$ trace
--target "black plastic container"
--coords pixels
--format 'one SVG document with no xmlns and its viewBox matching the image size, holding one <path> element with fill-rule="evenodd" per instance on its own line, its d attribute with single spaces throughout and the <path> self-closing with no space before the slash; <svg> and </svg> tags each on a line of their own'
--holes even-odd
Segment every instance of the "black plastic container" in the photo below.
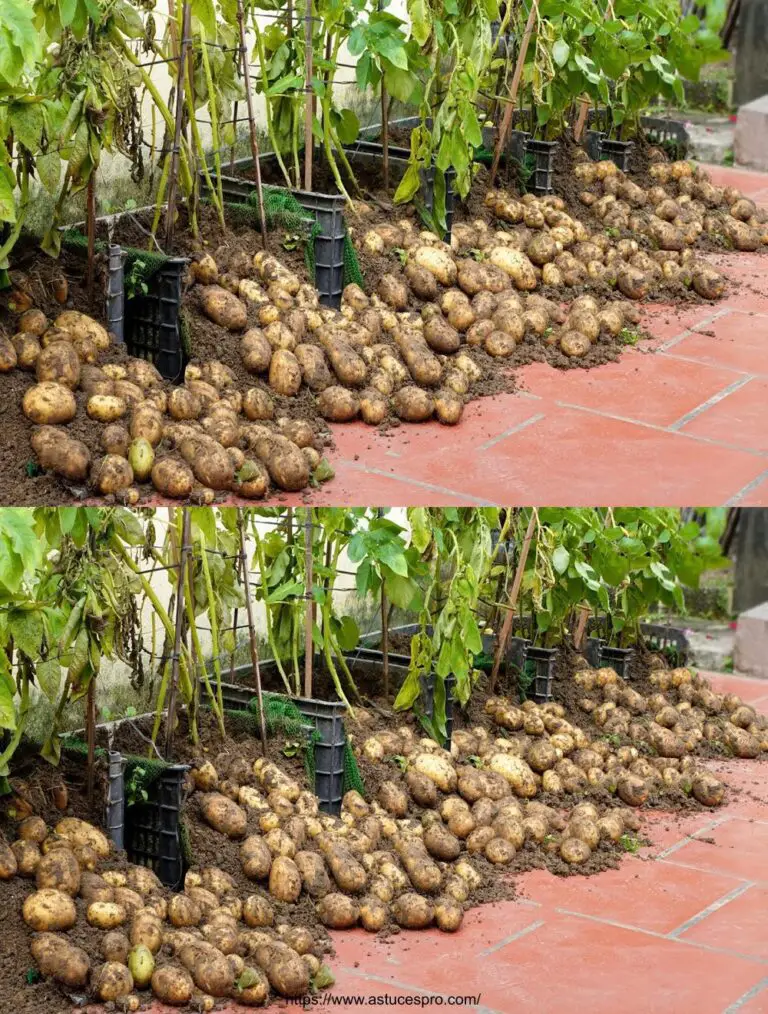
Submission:
<svg viewBox="0 0 768 1014">
<path fill-rule="evenodd" d="M 182 884 L 185 872 L 185 865 L 181 837 L 180 813 L 182 801 L 182 790 L 185 774 L 190 768 L 186 765 L 170 765 L 150 787 L 148 801 L 125 807 L 125 848 L 130 862 L 151 868 L 165 886 L 177 890 Z"/>
<path fill-rule="evenodd" d="M 519 671 L 522 671 L 525 663 L 527 650 L 531 644 L 531 640 L 521 636 L 514 636 L 509 638 L 507 646 L 507 659 L 508 663 Z"/>
<path fill-rule="evenodd" d="M 593 129 L 589 129 L 585 131 L 584 140 L 584 146 L 591 160 L 598 162 L 601 158 L 602 143 L 606 136 L 605 132 Z"/>
<path fill-rule="evenodd" d="M 599 668 L 602 663 L 602 650 L 606 642 L 605 639 L 595 636 L 586 638 L 585 657 L 590 666 L 594 668 Z"/>
<path fill-rule="evenodd" d="M 116 244 L 109 244 L 107 254 L 107 277 L 105 298 L 106 302 L 105 313 L 107 330 L 114 334 L 118 341 L 125 342 L 125 300 L 123 255 L 122 248 Z"/>
<path fill-rule="evenodd" d="M 147 281 L 148 292 L 125 300 L 124 338 L 128 354 L 152 362 L 164 378 L 172 382 L 181 382 L 188 357 L 183 341 L 181 320 L 182 278 L 188 262 L 187 258 L 170 258 Z"/>
<path fill-rule="evenodd" d="M 664 148 L 670 156 L 676 159 L 682 159 L 686 156 L 690 143 L 690 135 L 682 121 L 658 117 L 642 117 L 640 122 L 649 143 Z"/>
<path fill-rule="evenodd" d="M 525 158 L 528 142 L 531 138 L 530 132 L 517 129 L 509 129 L 505 144 L 505 156 L 509 159 L 513 160 L 522 165 Z M 494 151 L 498 134 L 498 127 L 482 127 L 483 148 L 489 151 Z"/>
<path fill-rule="evenodd" d="M 624 172 L 629 172 L 629 160 L 633 145 L 633 141 L 621 141 L 604 137 L 601 142 L 600 151 L 600 160 L 613 161 L 618 169 Z"/>
<path fill-rule="evenodd" d="M 344 788 L 344 757 L 346 742 L 346 736 L 343 717 L 346 707 L 342 702 L 333 702 L 304 698 L 291 698 L 300 712 L 314 727 L 320 738 L 315 745 L 315 793 L 318 797 L 320 809 L 324 812 L 335 815 L 340 815 Z"/>
<path fill-rule="evenodd" d="M 540 196 L 551 194 L 553 190 L 554 159 L 559 141 L 544 141 L 531 138 L 526 141 L 526 154 L 531 154 L 536 158 L 528 188 L 530 192 Z"/>
<path fill-rule="evenodd" d="M 682 666 L 686 664 L 690 653 L 690 643 L 684 631 L 680 628 L 659 624 L 641 624 L 641 632 L 648 648 L 665 655 L 669 662 L 677 666 Z"/>
<path fill-rule="evenodd" d="M 527 697 L 537 703 L 545 703 L 552 699 L 552 684 L 554 676 L 554 663 L 558 648 L 547 648 L 530 645 L 526 649 L 526 666 L 532 662 L 535 668 L 532 681 L 527 692 Z"/>
<path fill-rule="evenodd" d="M 344 242 L 346 234 L 344 215 L 345 198 L 339 194 L 326 194 L 290 188 L 289 192 L 301 206 L 315 218 L 319 231 L 315 238 L 314 257 L 316 274 L 315 283 L 322 305 L 339 308 L 344 284 Z M 224 198 L 228 201 L 247 204 L 255 189 L 255 182 L 247 178 L 222 174 L 221 181 Z M 253 166 L 253 158 L 247 157 L 236 160 L 233 164 L 235 172 L 243 172 Z M 277 164 L 274 153 L 266 153 L 259 157 L 262 165 Z M 212 170 L 208 170 L 211 183 L 216 184 L 219 176 Z M 207 181 L 201 171 L 201 184 L 204 190 L 208 190 Z"/>
<path fill-rule="evenodd" d="M 453 710 L 454 700 L 453 693 L 457 679 L 451 676 L 444 679 L 445 690 L 446 738 L 442 746 L 447 749 L 451 747 L 453 727 Z M 434 697 L 437 678 L 435 674 L 421 677 L 421 705 L 426 716 L 431 720 L 434 716 Z"/>
<path fill-rule="evenodd" d="M 634 653 L 634 648 L 620 648 L 607 645 L 603 645 L 601 652 L 601 661 L 603 666 L 609 667 L 614 669 L 619 677 L 625 681 L 629 681 L 629 663 Z"/>
</svg>

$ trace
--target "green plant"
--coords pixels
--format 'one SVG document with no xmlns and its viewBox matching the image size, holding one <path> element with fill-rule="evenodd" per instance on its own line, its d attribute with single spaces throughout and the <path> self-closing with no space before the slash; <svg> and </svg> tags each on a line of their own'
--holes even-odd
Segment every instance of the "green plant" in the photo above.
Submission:
<svg viewBox="0 0 768 1014">
<path fill-rule="evenodd" d="M 136 258 L 132 262 L 124 277 L 125 295 L 126 299 L 131 299 L 140 294 L 145 295 L 149 292 L 148 285 L 145 279 L 147 266 L 146 262 L 140 258 Z"/>
<path fill-rule="evenodd" d="M 125 800 L 126 806 L 131 806 L 137 803 L 147 802 L 148 798 L 148 794 L 145 784 L 147 773 L 146 769 L 140 765 L 136 765 L 132 769 L 129 776 L 125 781 Z"/>
<path fill-rule="evenodd" d="M 644 846 L 645 842 L 641 839 L 633 835 L 626 833 L 621 835 L 618 843 L 623 851 L 631 854 L 635 854 Z"/>
</svg>

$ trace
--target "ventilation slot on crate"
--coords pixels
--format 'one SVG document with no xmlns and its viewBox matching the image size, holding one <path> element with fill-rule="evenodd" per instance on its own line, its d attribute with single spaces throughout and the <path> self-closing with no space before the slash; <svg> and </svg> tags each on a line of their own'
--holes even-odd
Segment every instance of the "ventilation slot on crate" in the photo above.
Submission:
<svg viewBox="0 0 768 1014">
<path fill-rule="evenodd" d="M 188 765 L 170 765 L 148 786 L 148 801 L 126 806 L 125 815 L 125 847 L 130 862 L 151 868 L 165 886 L 176 890 L 181 886 L 185 872 L 185 861 L 183 852 L 180 819 L 183 780 L 188 769 Z"/>
<path fill-rule="evenodd" d="M 557 648 L 546 648 L 529 645 L 526 650 L 525 673 L 532 678 L 526 692 L 528 697 L 536 703 L 545 703 L 552 699 L 552 684 L 554 676 L 554 663 L 557 652 Z"/>
<path fill-rule="evenodd" d="M 630 679 L 629 670 L 629 664 L 634 653 L 634 648 L 622 648 L 603 645 L 601 652 L 601 661 L 603 666 L 609 667 L 614 669 L 620 678 L 626 681 Z"/>
</svg>

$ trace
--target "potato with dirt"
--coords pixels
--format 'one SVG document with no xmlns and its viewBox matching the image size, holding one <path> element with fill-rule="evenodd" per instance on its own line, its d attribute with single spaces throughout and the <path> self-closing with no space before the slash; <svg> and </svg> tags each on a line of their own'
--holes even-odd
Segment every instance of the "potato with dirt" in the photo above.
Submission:
<svg viewBox="0 0 768 1014">
<path fill-rule="evenodd" d="M 213 322 L 233 332 L 245 330 L 248 322 L 245 304 L 236 295 L 219 285 L 209 285 L 202 287 L 200 295 L 200 303 L 203 313 Z"/>
<path fill-rule="evenodd" d="M 67 938 L 54 933 L 44 932 L 35 936 L 30 946 L 32 956 L 41 974 L 46 978 L 53 979 L 72 991 L 86 985 L 90 971 L 90 959 L 86 951 L 74 945 Z"/>
<path fill-rule="evenodd" d="M 398 925 L 406 929 L 424 929 L 432 924 L 434 917 L 434 909 L 428 900 L 421 895 L 413 892 L 407 892 L 396 899 L 392 906 L 392 913 Z"/>
<path fill-rule="evenodd" d="M 318 397 L 317 402 L 318 408 L 322 417 L 333 422 L 347 422 L 356 418 L 360 410 L 360 400 L 355 393 L 342 386 L 333 385 L 323 390 Z"/>
<path fill-rule="evenodd" d="M 428 271 L 442 285 L 448 287 L 456 284 L 457 276 L 457 265 L 450 253 L 437 246 L 421 245 L 409 252 L 409 262 Z"/>
<path fill-rule="evenodd" d="M 263 427 L 255 425 L 246 434 L 247 441 L 259 460 L 265 465 L 273 482 L 280 488 L 289 491 L 298 491 L 305 488 L 309 482 L 309 467 L 306 459 L 299 448 L 286 438 Z"/>
<path fill-rule="evenodd" d="M 106 351 L 110 346 L 110 338 L 106 329 L 100 324 L 85 314 L 72 310 L 68 310 L 61 313 L 54 321 L 54 326 L 68 333 L 75 339 L 90 339 L 99 351 Z"/>
<path fill-rule="evenodd" d="M 194 486 L 195 478 L 191 470 L 186 463 L 172 457 L 165 457 L 155 461 L 151 473 L 152 484 L 156 490 L 164 496 L 174 499 L 188 499 Z"/>
<path fill-rule="evenodd" d="M 422 335 L 411 331 L 396 333 L 395 338 L 397 346 L 414 381 L 422 387 L 436 387 L 442 379 L 442 368 L 440 362 L 429 348 Z"/>
<path fill-rule="evenodd" d="M 24 920 L 31 929 L 40 932 L 66 931 L 75 924 L 77 913 L 72 897 L 68 894 L 52 888 L 44 888 L 28 896 L 23 905 L 22 912 Z"/>
<path fill-rule="evenodd" d="M 364 360 L 338 332 L 332 332 L 320 337 L 321 343 L 327 355 L 334 373 L 342 384 L 349 387 L 362 387 L 366 381 L 368 369 Z"/>
<path fill-rule="evenodd" d="M 91 418 L 104 424 L 114 423 L 125 415 L 128 407 L 124 399 L 115 395 L 108 395 L 96 394 L 90 396 L 86 404 L 86 414 Z"/>
<path fill-rule="evenodd" d="M 532 263 L 525 253 L 507 246 L 498 246 L 491 249 L 489 257 L 491 265 L 502 270 L 512 281 L 517 289 L 521 291 L 533 291 L 538 285 L 536 274 Z"/>
<path fill-rule="evenodd" d="M 326 834 L 322 834 L 316 840 L 319 849 L 324 857 L 334 879 L 341 890 L 347 894 L 358 894 L 365 888 L 367 881 L 367 874 L 364 868 L 355 858 L 347 846 Z"/>
<path fill-rule="evenodd" d="M 91 470 L 90 479 L 91 485 L 102 495 L 114 495 L 131 486 L 134 480 L 133 471 L 128 461 L 120 456 L 108 454 L 96 460 Z"/>
<path fill-rule="evenodd" d="M 245 812 L 237 803 L 218 792 L 201 793 L 200 800 L 200 811 L 205 821 L 214 829 L 232 839 L 245 838 L 247 827 L 247 820 Z"/>
<path fill-rule="evenodd" d="M 77 408 L 76 402 L 71 390 L 67 386 L 51 381 L 45 381 L 29 388 L 24 395 L 22 402 L 23 411 L 26 417 L 34 423 L 49 426 L 69 423 L 75 416 Z"/>
<path fill-rule="evenodd" d="M 299 364 L 303 380 L 309 389 L 317 393 L 321 392 L 334 383 L 329 369 L 326 355 L 323 349 L 318 346 L 306 343 L 300 343 L 295 347 L 294 354 Z"/>
<path fill-rule="evenodd" d="M 323 925 L 332 929 L 350 929 L 357 925 L 360 917 L 360 908 L 354 901 L 345 894 L 337 893 L 329 893 L 320 900 L 317 906 L 317 913 Z"/>
<path fill-rule="evenodd" d="M 270 387 L 278 394 L 288 397 L 293 397 L 300 391 L 302 380 L 302 372 L 296 356 L 290 351 L 286 349 L 277 349 L 273 354 L 269 368 L 268 379 Z"/>
<path fill-rule="evenodd" d="M 269 890 L 271 895 L 279 901 L 293 903 L 297 901 L 301 893 L 302 881 L 299 871 L 294 861 L 287 856 L 278 855 L 273 860 L 269 875 Z"/>
<path fill-rule="evenodd" d="M 305 851 L 297 851 L 294 861 L 301 877 L 303 888 L 312 898 L 321 898 L 332 891 L 331 882 L 325 862 L 320 854 L 315 852 Z"/>
<path fill-rule="evenodd" d="M 31 438 L 31 445 L 42 468 L 47 471 L 51 471 L 72 482 L 84 482 L 87 478 L 91 462 L 90 452 L 85 444 L 69 436 L 67 432 L 51 426 L 42 426 L 34 431 Z"/>
<path fill-rule="evenodd" d="M 461 344 L 461 338 L 457 329 L 448 321 L 439 316 L 435 316 L 425 324 L 423 331 L 424 338 L 428 346 L 435 352 L 447 355 L 457 352 Z"/>
<path fill-rule="evenodd" d="M 252 950 L 252 954 L 257 964 L 266 974 L 271 986 L 280 996 L 295 997 L 306 995 L 309 989 L 310 979 L 308 967 L 298 954 L 286 944 L 279 941 L 266 941 L 256 945 Z"/>
<path fill-rule="evenodd" d="M 409 298 L 408 287 L 401 277 L 389 273 L 382 275 L 378 282 L 376 292 L 380 299 L 389 306 L 396 311 L 403 311 L 407 309 Z"/>
<path fill-rule="evenodd" d="M 436 300 L 439 292 L 437 280 L 433 273 L 410 260 L 406 265 L 404 272 L 407 281 L 412 291 L 418 298 L 431 303 Z"/>
<path fill-rule="evenodd" d="M 393 400 L 393 407 L 397 416 L 404 421 L 413 423 L 427 421 L 432 417 L 435 405 L 434 401 L 428 392 L 415 385 L 407 385 L 395 393 Z"/>
</svg>

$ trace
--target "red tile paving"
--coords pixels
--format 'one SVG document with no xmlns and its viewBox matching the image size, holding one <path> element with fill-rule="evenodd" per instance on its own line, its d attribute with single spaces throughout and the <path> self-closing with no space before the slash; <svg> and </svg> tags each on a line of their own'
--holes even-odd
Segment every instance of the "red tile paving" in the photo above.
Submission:
<svg viewBox="0 0 768 1014">
<path fill-rule="evenodd" d="M 537 363 L 516 371 L 517 393 L 471 403 L 459 427 L 449 430 L 434 423 L 398 427 L 382 434 L 358 425 L 334 427 L 336 449 L 329 454 L 337 479 L 305 496 L 280 497 L 279 503 L 343 505 L 373 503 L 422 505 L 496 503 L 514 505 L 535 503 L 673 505 L 691 503 L 768 505 L 768 258 L 758 254 L 725 253 L 711 256 L 733 283 L 725 299 L 713 305 L 647 306 L 643 323 L 655 338 L 625 352 L 622 361 L 588 370 L 559 371 Z M 768 205 L 768 175 L 727 167 L 710 167 L 714 182 L 739 186 L 745 193 Z"/>
</svg>

